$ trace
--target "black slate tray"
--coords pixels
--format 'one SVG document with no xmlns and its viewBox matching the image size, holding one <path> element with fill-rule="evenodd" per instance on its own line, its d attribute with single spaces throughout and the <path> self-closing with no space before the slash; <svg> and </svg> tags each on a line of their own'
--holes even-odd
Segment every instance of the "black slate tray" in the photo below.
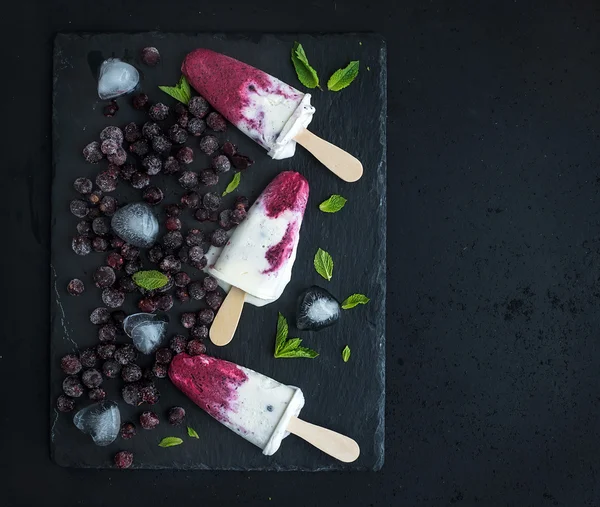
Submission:
<svg viewBox="0 0 600 507">
<path fill-rule="evenodd" d="M 334 35 L 195 35 L 142 33 L 138 34 L 59 34 L 55 40 L 54 63 L 52 228 L 51 423 L 51 453 L 57 465 L 77 467 L 109 467 L 115 451 L 126 449 L 135 452 L 135 468 L 227 469 L 234 470 L 298 470 L 379 469 L 384 461 L 385 297 L 385 241 L 386 171 L 385 148 L 386 97 L 386 47 L 380 36 L 360 34 Z M 117 440 L 108 447 L 97 447 L 72 425 L 72 414 L 59 414 L 53 407 L 64 377 L 59 365 L 61 355 L 96 344 L 96 329 L 88 320 L 89 311 L 101 304 L 100 291 L 94 287 L 90 276 L 106 254 L 93 253 L 85 257 L 76 256 L 69 247 L 78 219 L 69 214 L 68 202 L 77 196 L 71 184 L 79 176 L 95 177 L 107 164 L 87 165 L 80 152 L 106 126 L 146 121 L 145 115 L 130 108 L 128 97 L 117 99 L 121 109 L 113 120 L 102 116 L 103 102 L 97 98 L 94 70 L 99 59 L 115 56 L 134 64 L 142 73 L 141 89 L 154 101 L 175 102 L 156 88 L 177 82 L 183 55 L 197 47 L 207 47 L 246 61 L 301 89 L 288 58 L 293 41 L 301 40 L 325 87 L 328 75 L 354 58 L 361 60 L 361 71 L 355 83 L 340 93 L 314 90 L 312 103 L 318 108 L 310 130 L 355 154 L 364 163 L 365 175 L 358 183 L 347 184 L 335 177 L 299 146 L 294 158 L 275 162 L 261 148 L 231 126 L 225 136 L 257 162 L 243 176 L 239 189 L 224 200 L 230 206 L 237 195 L 247 195 L 252 201 L 280 170 L 294 169 L 306 176 L 312 188 L 292 279 L 283 296 L 275 303 L 262 308 L 246 305 L 235 340 L 228 346 L 220 349 L 208 344 L 209 353 L 254 369 L 283 382 L 301 387 L 307 400 L 301 418 L 354 437 L 361 446 L 361 457 L 352 464 L 342 464 L 294 436 L 287 437 L 277 453 L 269 458 L 202 412 L 166 380 L 157 380 L 163 397 L 153 408 L 162 418 L 160 426 L 151 432 L 138 428 L 138 435 L 130 441 Z M 323 285 L 341 300 L 356 291 L 369 295 L 372 303 L 344 312 L 340 324 L 317 333 L 299 332 L 293 327 L 297 294 L 311 284 Z M 315 360 L 272 358 L 277 313 L 284 313 L 290 324 L 290 336 L 302 337 L 307 345 L 321 352 Z M 198 431 L 200 440 L 187 438 L 184 427 L 170 427 L 163 416 L 175 404 L 187 408 L 187 423 Z M 335 262 L 333 281 L 325 281 L 313 270 L 312 259 L 319 246 L 331 253 Z M 118 394 L 122 380 L 104 380 L 109 398 L 119 402 L 123 420 L 136 420 L 144 408 L 133 408 L 123 403 Z M 346 196 L 348 203 L 342 212 L 331 215 L 318 211 L 318 204 L 334 192 Z M 151 44 L 159 48 L 163 61 L 153 69 L 144 66 L 137 60 L 140 49 Z M 177 200 L 182 191 L 174 179 L 161 175 L 154 179 L 166 192 L 165 203 Z M 168 335 L 184 331 L 177 319 L 180 312 L 201 307 L 199 303 L 174 306 Z M 66 294 L 66 285 L 72 277 L 82 278 L 88 288 L 83 296 L 73 297 Z M 122 183 L 114 194 L 122 203 L 140 199 L 140 192 Z M 178 447 L 163 449 L 156 444 L 165 436 L 181 436 L 186 441 Z M 200 170 L 208 165 L 208 159 L 198 149 L 191 169 Z M 342 362 L 341 351 L 347 343 L 353 351 L 349 363 Z M 128 296 L 124 310 L 134 312 L 137 296 Z M 231 178 L 227 174 L 216 187 L 221 192 Z M 197 225 L 188 213 L 183 228 Z M 77 401 L 77 409 L 89 404 L 85 395 Z M 194 277 L 199 275 L 193 268 L 184 268 Z"/>
</svg>

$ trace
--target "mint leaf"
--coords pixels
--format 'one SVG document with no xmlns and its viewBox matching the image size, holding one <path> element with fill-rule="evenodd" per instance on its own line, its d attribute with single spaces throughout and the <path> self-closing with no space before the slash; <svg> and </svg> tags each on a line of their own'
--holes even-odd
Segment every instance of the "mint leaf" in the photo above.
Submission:
<svg viewBox="0 0 600 507">
<path fill-rule="evenodd" d="M 350 309 L 360 304 L 365 304 L 369 303 L 370 299 L 362 294 L 353 294 L 347 298 L 342 303 L 341 307 L 345 310 Z"/>
<path fill-rule="evenodd" d="M 298 78 L 302 84 L 308 88 L 314 88 L 319 87 L 319 79 L 316 70 L 310 66 L 307 57 L 301 44 L 297 42 L 295 42 L 292 49 L 291 56 L 292 62 L 296 71 Z"/>
<path fill-rule="evenodd" d="M 147 290 L 155 290 L 160 288 L 166 285 L 169 281 L 168 277 L 159 271 L 155 270 L 151 270 L 147 271 L 139 271 L 133 274 L 132 277 L 135 283 L 139 286 Z"/>
<path fill-rule="evenodd" d="M 179 101 L 187 105 L 191 98 L 191 90 L 190 86 L 185 77 L 182 75 L 177 85 L 173 87 L 167 86 L 159 86 L 159 89 Z"/>
<path fill-rule="evenodd" d="M 324 201 L 319 205 L 319 209 L 324 212 L 329 213 L 334 213 L 341 210 L 344 206 L 347 201 L 344 197 L 336 194 L 332 194 L 328 199 Z"/>
<path fill-rule="evenodd" d="M 311 358 L 317 357 L 319 355 L 316 351 L 300 346 L 302 340 L 299 338 L 293 338 L 287 339 L 288 333 L 288 326 L 287 321 L 283 315 L 279 312 L 278 317 L 276 341 L 274 356 L 276 358 L 292 358 L 296 357 Z"/>
<path fill-rule="evenodd" d="M 187 429 L 188 436 L 194 438 L 199 439 L 199 435 L 198 434 L 194 429 L 188 426 Z"/>
<path fill-rule="evenodd" d="M 234 191 L 238 186 L 240 182 L 241 178 L 241 172 L 238 172 L 233 176 L 232 180 L 227 186 L 225 190 L 222 194 L 222 196 L 224 196 Z"/>
<path fill-rule="evenodd" d="M 163 448 L 175 446 L 180 445 L 183 443 L 183 439 L 176 437 L 164 437 L 158 445 Z"/>
<path fill-rule="evenodd" d="M 348 362 L 349 358 L 350 358 L 351 352 L 350 348 L 346 345 L 342 352 L 342 357 L 344 362 Z"/>
<path fill-rule="evenodd" d="M 337 70 L 329 79 L 327 85 L 328 90 L 333 91 L 338 91 L 350 85 L 355 78 L 358 74 L 359 70 L 359 61 L 351 61 L 348 66 L 342 69 Z"/>
<path fill-rule="evenodd" d="M 314 258 L 314 266 L 316 271 L 324 278 L 329 281 L 331 281 L 334 264 L 332 258 L 329 253 L 319 248 Z"/>
</svg>

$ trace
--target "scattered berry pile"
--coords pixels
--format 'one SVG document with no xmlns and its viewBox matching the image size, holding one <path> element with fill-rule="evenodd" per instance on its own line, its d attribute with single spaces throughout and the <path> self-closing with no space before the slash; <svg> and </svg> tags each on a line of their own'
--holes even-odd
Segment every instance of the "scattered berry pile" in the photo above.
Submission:
<svg viewBox="0 0 600 507">
<path fill-rule="evenodd" d="M 161 102 L 153 103 L 146 94 L 140 93 L 130 98 L 132 107 L 147 114 L 147 121 L 119 126 L 111 125 L 104 128 L 98 138 L 83 148 L 83 159 L 89 163 L 101 166 L 95 178 L 79 177 L 72 184 L 77 195 L 68 205 L 76 220 L 76 232 L 71 241 L 73 253 L 83 256 L 97 252 L 100 265 L 85 279 L 73 278 L 67 285 L 69 295 L 80 296 L 90 287 L 96 287 L 104 305 L 90 312 L 90 321 L 96 328 L 97 344 L 76 354 L 68 354 L 61 359 L 61 367 L 65 374 L 62 393 L 56 401 L 56 409 L 65 413 L 75 410 L 77 399 L 105 400 L 104 382 L 108 379 L 119 379 L 122 399 L 127 404 L 145 409 L 139 416 L 139 426 L 150 431 L 160 423 L 158 414 L 146 409 L 160 401 L 160 392 L 157 382 L 167 377 L 168 366 L 173 356 L 185 352 L 196 355 L 205 353 L 210 326 L 223 300 L 215 279 L 202 273 L 207 264 L 205 254 L 210 246 L 223 246 L 228 240 L 227 231 L 245 219 L 249 204 L 245 197 L 238 197 L 232 209 L 222 209 L 221 194 L 214 191 L 221 175 L 247 169 L 254 161 L 239 153 L 233 143 L 220 141 L 218 136 L 227 130 L 227 122 L 218 112 L 212 111 L 204 97 L 194 96 L 187 106 L 179 102 L 172 107 Z M 140 364 L 141 357 L 125 337 L 123 322 L 127 315 L 122 309 L 125 302 L 137 296 L 135 303 L 141 312 L 171 311 L 178 303 L 193 302 L 203 307 L 181 313 L 179 319 L 189 336 L 177 334 L 171 337 L 169 347 L 158 349 L 150 366 Z M 128 204 L 110 195 L 126 184 L 139 192 L 139 199 L 164 211 L 164 233 L 153 247 L 143 252 L 112 234 L 110 220 L 120 205 Z M 159 269 L 169 278 L 167 285 L 157 290 L 148 291 L 137 286 L 131 276 L 142 269 Z M 147 47 L 142 50 L 141 60 L 152 68 L 161 62 L 157 48 Z M 133 454 L 122 450 L 113 457 L 117 468 L 128 468 L 133 463 Z M 165 415 L 171 424 L 180 425 L 186 415 L 182 407 L 174 407 Z M 177 201 L 164 204 L 165 197 L 174 195 L 169 182 L 169 193 L 155 180 L 158 174 L 164 186 L 165 174 L 173 184 Z M 122 439 L 132 439 L 136 433 L 136 424 L 126 421 L 121 428 Z M 110 119 L 120 110 L 115 100 L 104 106 L 103 114 Z M 186 229 L 184 223 L 186 214 L 195 225 Z M 201 159 L 204 169 L 195 170 Z"/>
</svg>

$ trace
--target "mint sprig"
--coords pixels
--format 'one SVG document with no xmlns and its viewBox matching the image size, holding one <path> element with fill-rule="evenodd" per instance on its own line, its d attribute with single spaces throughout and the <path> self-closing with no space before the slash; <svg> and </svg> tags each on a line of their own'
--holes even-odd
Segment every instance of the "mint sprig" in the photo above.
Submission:
<svg viewBox="0 0 600 507">
<path fill-rule="evenodd" d="M 164 448 L 169 447 L 180 445 L 183 443 L 183 439 L 176 437 L 165 437 L 160 441 L 159 446 Z"/>
<path fill-rule="evenodd" d="M 334 264 L 331 255 L 327 252 L 319 248 L 315 255 L 314 260 L 314 266 L 316 271 L 320 275 L 325 279 L 329 281 L 331 280 L 333 271 Z"/>
<path fill-rule="evenodd" d="M 234 191 L 238 186 L 240 182 L 241 178 L 241 172 L 238 172 L 233 176 L 232 180 L 227 186 L 225 190 L 222 194 L 222 196 L 225 196 L 230 193 Z"/>
<path fill-rule="evenodd" d="M 288 338 L 288 326 L 286 318 L 279 312 L 278 317 L 275 348 L 274 357 L 277 358 L 314 358 L 319 355 L 317 352 L 311 349 L 301 346 L 302 339 L 298 338 Z"/>
<path fill-rule="evenodd" d="M 344 362 L 348 362 L 349 359 L 351 354 L 351 349 L 346 345 L 342 352 L 342 357 Z"/>
<path fill-rule="evenodd" d="M 302 84 L 308 88 L 314 88 L 319 87 L 319 79 L 316 71 L 309 63 L 305 52 L 301 44 L 295 41 L 291 53 L 291 59 L 297 74 L 298 78 Z"/>
<path fill-rule="evenodd" d="M 336 70 L 329 79 L 327 85 L 328 90 L 333 91 L 339 91 L 346 87 L 350 85 L 357 76 L 359 71 L 359 61 L 351 61 L 345 68 Z"/>
<path fill-rule="evenodd" d="M 188 104 L 191 98 L 191 88 L 184 75 L 181 77 L 177 85 L 173 87 L 167 86 L 159 86 L 159 89 L 179 101 L 186 105 Z"/>
<path fill-rule="evenodd" d="M 132 278 L 137 285 L 147 290 L 155 290 L 160 288 L 166 285 L 169 281 L 168 277 L 159 271 L 155 270 L 149 270 L 147 271 L 139 271 L 133 274 Z"/>
<path fill-rule="evenodd" d="M 193 428 L 188 426 L 187 429 L 188 436 L 194 438 L 199 439 L 199 435 L 198 434 Z"/>
<path fill-rule="evenodd" d="M 370 299 L 362 294 L 353 294 L 345 299 L 342 303 L 341 307 L 345 310 L 353 308 L 360 304 L 365 304 L 369 303 Z"/>
<path fill-rule="evenodd" d="M 328 199 L 324 201 L 319 205 L 319 209 L 324 212 L 329 213 L 334 213 L 341 210 L 345 206 L 346 201 L 348 200 L 341 196 L 342 195 L 332 194 Z"/>
</svg>

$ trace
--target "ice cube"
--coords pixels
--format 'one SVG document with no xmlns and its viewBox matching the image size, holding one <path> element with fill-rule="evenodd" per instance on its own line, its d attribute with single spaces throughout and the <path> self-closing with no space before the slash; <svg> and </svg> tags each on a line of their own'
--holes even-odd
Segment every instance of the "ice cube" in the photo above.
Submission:
<svg viewBox="0 0 600 507">
<path fill-rule="evenodd" d="M 124 329 L 127 335 L 130 336 L 135 347 L 144 354 L 150 354 L 159 348 L 163 343 L 165 338 L 169 320 L 168 316 L 164 315 L 158 315 L 147 313 L 139 313 L 128 316 L 123 323 Z"/>
<path fill-rule="evenodd" d="M 117 437 L 119 433 L 121 420 L 119 408 L 117 404 L 112 401 L 107 400 L 91 405 L 77 412 L 74 416 L 73 421 L 76 427 L 82 432 L 91 436 L 95 444 L 99 446 L 106 446 L 112 443 Z"/>
<path fill-rule="evenodd" d="M 300 296 L 297 304 L 296 327 L 301 330 L 319 330 L 334 324 L 340 319 L 341 309 L 339 302 L 326 290 L 317 286 L 312 286 L 304 291 Z"/>
<path fill-rule="evenodd" d="M 116 58 L 109 58 L 102 63 L 100 68 L 98 80 L 98 94 L 101 100 L 107 100 L 115 98 L 133 91 L 139 83 L 139 73 L 135 67 Z"/>
<path fill-rule="evenodd" d="M 152 208 L 148 205 L 144 203 L 133 203 L 118 209 L 113 216 L 111 222 L 111 226 L 113 230 L 121 239 L 134 246 L 142 248 L 150 248 L 154 243 L 158 234 L 159 228 L 158 220 L 153 213 Z"/>
</svg>

